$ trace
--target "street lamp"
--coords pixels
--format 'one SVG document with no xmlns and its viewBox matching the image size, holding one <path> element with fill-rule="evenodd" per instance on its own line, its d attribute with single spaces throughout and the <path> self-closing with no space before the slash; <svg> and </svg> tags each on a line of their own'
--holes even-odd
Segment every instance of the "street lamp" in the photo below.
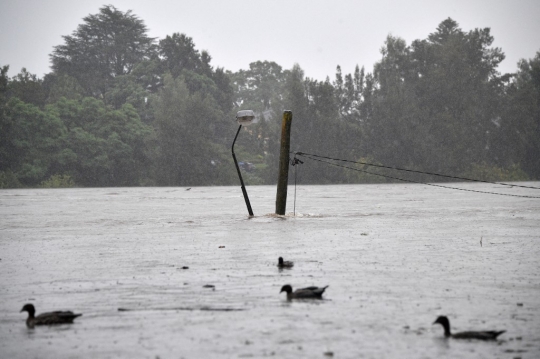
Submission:
<svg viewBox="0 0 540 359">
<path fill-rule="evenodd" d="M 240 170 L 234 151 L 234 146 L 239 133 L 242 127 L 242 125 L 247 126 L 254 122 L 253 121 L 255 117 L 253 110 L 243 110 L 237 112 L 236 120 L 239 125 L 237 132 L 232 145 L 232 154 L 237 171 L 240 180 L 242 192 L 245 200 L 249 215 L 254 216 L 248 196 L 241 174 Z"/>
</svg>

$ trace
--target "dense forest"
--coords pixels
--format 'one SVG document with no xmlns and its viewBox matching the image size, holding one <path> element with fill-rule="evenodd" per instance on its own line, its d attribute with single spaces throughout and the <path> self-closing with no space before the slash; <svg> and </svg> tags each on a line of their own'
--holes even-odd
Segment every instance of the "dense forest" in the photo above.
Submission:
<svg viewBox="0 0 540 359">
<path fill-rule="evenodd" d="M 234 122 L 236 111 L 249 108 L 257 113 L 258 123 L 244 128 L 235 148 L 238 159 L 253 164 L 245 173 L 247 185 L 276 183 L 281 119 L 284 109 L 293 111 L 291 150 L 388 166 L 488 180 L 515 180 L 540 179 L 540 50 L 533 58 L 520 60 L 515 73 L 501 75 L 496 69 L 505 56 L 501 49 L 492 47 L 493 39 L 488 28 L 464 32 L 453 19 L 447 18 L 426 38 L 407 43 L 399 37 L 388 36 L 381 49 L 381 58 L 369 73 L 357 66 L 353 74 L 344 74 L 338 65 L 334 75 L 321 82 L 307 77 L 299 64 L 288 70 L 273 62 L 261 61 L 251 63 L 248 69 L 233 72 L 212 65 L 210 53 L 197 49 L 193 39 L 185 34 L 174 33 L 162 39 L 150 38 L 143 20 L 130 11 L 124 12 L 112 6 L 103 6 L 98 13 L 85 17 L 77 29 L 50 52 L 51 72 L 40 78 L 23 69 L 15 76 L 8 78 L 9 64 L 0 66 L 0 188 L 94 186 L 182 186 L 239 184 L 229 150 L 238 125 Z M 301 183 L 358 183 L 390 180 L 386 178 L 310 161 L 301 166 Z"/>
</svg>

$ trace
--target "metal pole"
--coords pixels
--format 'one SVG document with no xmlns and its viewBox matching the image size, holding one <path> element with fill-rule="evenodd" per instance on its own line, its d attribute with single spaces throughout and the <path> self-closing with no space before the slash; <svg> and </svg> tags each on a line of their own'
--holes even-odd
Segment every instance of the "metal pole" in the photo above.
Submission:
<svg viewBox="0 0 540 359">
<path fill-rule="evenodd" d="M 238 174 L 240 180 L 242 192 L 245 200 L 249 215 L 254 216 L 248 196 L 247 192 L 245 188 L 238 163 L 234 152 L 234 146 L 237 138 L 242 127 L 242 125 L 239 125 L 239 127 L 233 142 L 232 147 L 232 154 L 234 161 Z"/>
<path fill-rule="evenodd" d="M 289 163 L 290 143 L 290 137 L 292 118 L 292 111 L 284 111 L 283 115 L 282 126 L 280 152 L 279 172 L 277 188 L 276 203 L 276 214 L 281 215 L 285 215 L 286 207 Z"/>
</svg>

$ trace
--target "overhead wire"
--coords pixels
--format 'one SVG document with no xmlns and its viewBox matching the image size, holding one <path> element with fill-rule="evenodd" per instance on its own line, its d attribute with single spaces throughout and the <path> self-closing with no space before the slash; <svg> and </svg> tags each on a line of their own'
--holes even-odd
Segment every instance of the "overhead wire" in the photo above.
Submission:
<svg viewBox="0 0 540 359">
<path fill-rule="evenodd" d="M 301 152 L 292 152 L 295 156 L 301 156 L 301 157 L 339 167 L 361 172 L 373 175 L 392 179 L 407 182 L 420 184 L 442 188 L 458 190 L 462 191 L 479 193 L 515 197 L 540 199 L 540 196 L 533 196 L 510 194 L 495 192 L 467 189 L 418 181 L 372 172 L 357 168 L 338 164 L 325 160 L 325 159 L 338 161 L 349 162 L 365 165 L 403 171 L 433 175 L 437 175 L 451 178 L 465 180 L 465 178 L 454 176 L 442 175 L 433 173 L 411 170 L 403 169 L 392 167 L 367 163 L 359 161 L 353 161 L 338 159 Z M 523 186 L 503 183 L 467 179 L 472 181 L 493 184 L 505 185 L 515 187 L 520 187 L 532 189 L 540 189 L 540 188 L 536 187 Z"/>
<path fill-rule="evenodd" d="M 493 182 L 484 180 L 474 179 L 463 177 L 456 176 L 424 171 L 414 170 L 382 165 L 380 164 L 375 164 L 362 161 L 354 161 L 343 159 L 334 158 L 330 157 L 307 153 L 303 152 L 292 152 L 296 154 L 303 156 L 309 156 L 331 160 L 352 163 L 365 165 L 375 167 L 388 169 L 407 172 L 414 173 L 429 175 L 460 180 L 483 183 L 503 185 L 512 187 L 516 187 L 532 189 L 540 189 L 540 187 L 528 186 L 515 184 L 511 184 L 500 182 Z"/>
</svg>

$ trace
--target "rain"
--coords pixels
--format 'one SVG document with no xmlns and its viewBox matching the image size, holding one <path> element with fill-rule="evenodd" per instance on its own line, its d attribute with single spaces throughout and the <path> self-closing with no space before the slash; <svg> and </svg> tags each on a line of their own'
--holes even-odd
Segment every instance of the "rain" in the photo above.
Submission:
<svg viewBox="0 0 540 359">
<path fill-rule="evenodd" d="M 314 358 L 537 358 L 540 354 L 540 101 L 540 30 L 537 19 L 540 6 L 533 1 L 495 6 L 483 0 L 466 3 L 354 4 L 347 2 L 178 2 L 113 1 L 106 5 L 93 0 L 81 4 L 58 0 L 46 2 L 4 4 L 0 23 L 0 135 L 0 358 L 104 357 L 155 358 L 305 357 Z"/>
</svg>

